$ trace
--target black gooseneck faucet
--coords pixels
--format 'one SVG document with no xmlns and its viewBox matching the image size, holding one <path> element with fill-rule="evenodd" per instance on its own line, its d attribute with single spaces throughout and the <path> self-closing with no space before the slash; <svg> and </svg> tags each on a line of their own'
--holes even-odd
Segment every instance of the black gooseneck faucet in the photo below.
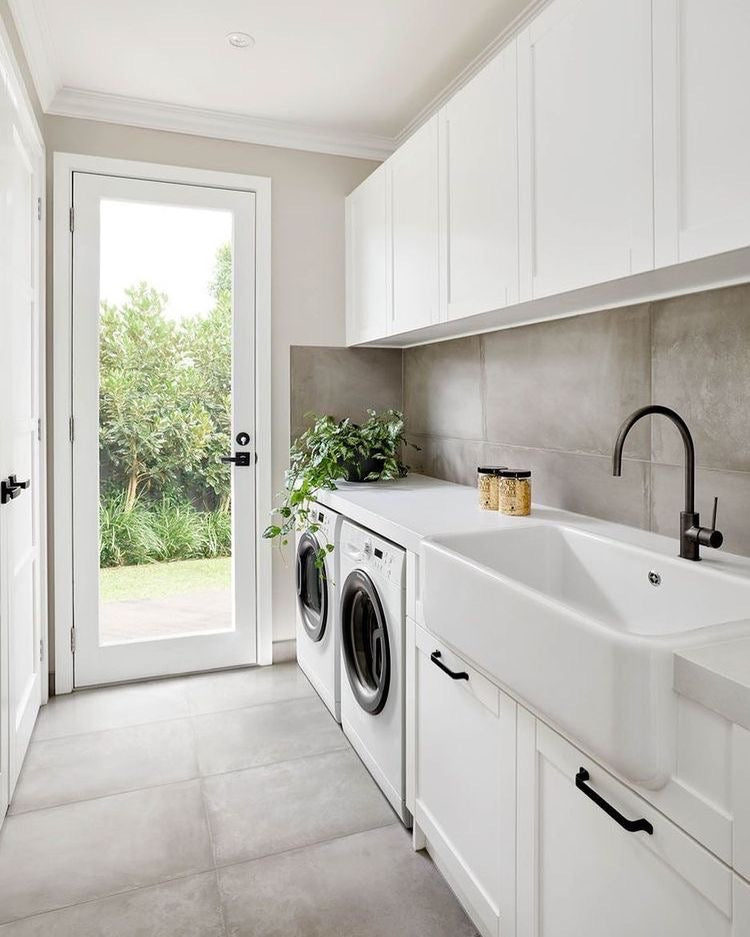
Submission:
<svg viewBox="0 0 750 937">
<path fill-rule="evenodd" d="M 685 450 L 685 506 L 680 515 L 680 557 L 694 561 L 700 560 L 700 546 L 719 548 L 723 542 L 723 534 L 716 529 L 718 497 L 714 501 L 712 524 L 710 528 L 700 527 L 700 515 L 695 510 L 695 453 L 693 440 L 688 427 L 683 418 L 672 409 L 659 405 L 648 405 L 635 411 L 621 424 L 613 451 L 613 476 L 618 477 L 622 475 L 622 451 L 625 440 L 632 427 L 643 417 L 654 414 L 662 415 L 670 419 L 680 432 Z"/>
</svg>

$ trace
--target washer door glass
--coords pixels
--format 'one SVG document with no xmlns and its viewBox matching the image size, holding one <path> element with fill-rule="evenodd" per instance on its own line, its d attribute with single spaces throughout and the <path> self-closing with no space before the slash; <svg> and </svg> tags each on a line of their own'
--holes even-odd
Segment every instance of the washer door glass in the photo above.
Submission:
<svg viewBox="0 0 750 937">
<path fill-rule="evenodd" d="M 386 704 L 388 694 L 391 668 L 389 643 L 386 622 L 379 596 L 370 578 L 362 570 L 353 570 L 343 584 L 340 603 L 342 652 L 349 683 L 355 698 L 363 709 L 372 714 L 378 714 Z"/>
<path fill-rule="evenodd" d="M 316 558 L 319 547 L 318 542 L 312 534 L 305 532 L 298 542 L 296 570 L 298 605 L 302 622 L 306 633 L 313 642 L 319 642 L 323 637 L 326 629 L 328 606 L 328 590 L 323 570 L 316 566 Z"/>
</svg>

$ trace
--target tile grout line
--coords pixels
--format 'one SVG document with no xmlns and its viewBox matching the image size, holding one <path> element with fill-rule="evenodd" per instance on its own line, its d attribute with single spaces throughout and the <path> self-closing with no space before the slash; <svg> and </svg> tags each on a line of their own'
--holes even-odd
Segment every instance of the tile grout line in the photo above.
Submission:
<svg viewBox="0 0 750 937">
<path fill-rule="evenodd" d="M 200 773 L 200 766 L 198 762 L 198 773 L 189 777 L 134 788 L 130 788 L 70 801 L 65 801 L 20 811 L 16 813 L 8 812 L 6 819 L 25 816 L 48 810 L 52 810 L 102 800 L 109 798 L 153 790 L 157 790 L 167 787 L 203 781 L 248 771 L 271 767 L 277 765 L 291 763 L 344 751 L 351 751 L 350 745 L 345 741 L 342 745 L 302 755 L 226 770 L 204 775 Z"/>
<path fill-rule="evenodd" d="M 224 709 L 210 710 L 203 712 L 190 712 L 177 716 L 169 716 L 164 718 L 113 726 L 106 728 L 75 732 L 36 739 L 32 736 L 31 744 L 51 742 L 104 732 L 115 731 L 151 725 L 160 725 L 165 723 L 226 713 L 297 701 L 303 699 L 315 699 L 316 695 L 314 691 L 298 696 L 286 697 L 282 699 Z M 126 686 L 136 686 L 139 684 L 130 684 Z M 50 701 L 58 698 L 53 696 Z M 66 694 L 62 696 L 69 696 L 72 694 Z"/>
<path fill-rule="evenodd" d="M 259 862 L 269 859 L 300 852 L 352 837 L 378 831 L 399 825 L 399 821 L 394 813 L 394 820 L 390 823 L 375 826 L 326 838 L 321 840 L 251 858 L 173 876 L 151 883 L 123 889 L 77 902 L 15 918 L 0 921 L 0 927 L 14 924 L 72 909 L 97 902 L 126 895 L 157 888 L 172 883 L 199 876 L 213 875 L 216 880 L 225 932 L 229 933 L 224 917 L 223 898 L 218 882 L 218 873 L 231 868 Z"/>
</svg>

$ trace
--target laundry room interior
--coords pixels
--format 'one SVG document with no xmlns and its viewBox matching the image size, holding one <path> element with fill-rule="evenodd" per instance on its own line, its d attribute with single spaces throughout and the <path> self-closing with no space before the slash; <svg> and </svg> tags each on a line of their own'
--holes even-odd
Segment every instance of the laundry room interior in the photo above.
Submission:
<svg viewBox="0 0 750 937">
<path fill-rule="evenodd" d="M 750 421 L 750 6 L 742 0 L 315 0 L 217 0 L 0 0 L 0 937 L 750 937 Z"/>
</svg>

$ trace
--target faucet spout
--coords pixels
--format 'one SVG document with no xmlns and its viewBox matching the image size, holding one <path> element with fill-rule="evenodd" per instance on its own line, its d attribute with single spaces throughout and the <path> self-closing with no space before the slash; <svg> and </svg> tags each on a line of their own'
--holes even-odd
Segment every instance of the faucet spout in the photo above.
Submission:
<svg viewBox="0 0 750 937">
<path fill-rule="evenodd" d="M 653 414 L 662 415 L 670 419 L 680 432 L 685 450 L 685 501 L 684 514 L 694 514 L 695 468 L 695 454 L 694 443 L 689 428 L 681 416 L 670 408 L 660 405 L 648 405 L 634 411 L 622 424 L 618 433 L 613 452 L 613 476 L 620 477 L 622 473 L 622 453 L 625 440 L 633 426 L 642 418 Z"/>
<path fill-rule="evenodd" d="M 695 455 L 693 439 L 685 421 L 672 409 L 659 405 L 649 405 L 634 411 L 622 424 L 618 433 L 613 452 L 613 475 L 619 477 L 622 472 L 622 454 L 625 441 L 632 427 L 643 417 L 654 414 L 666 416 L 678 428 L 683 441 L 685 457 L 685 507 L 680 516 L 680 557 L 695 561 L 700 560 L 700 546 L 719 548 L 723 542 L 723 536 L 716 528 L 717 498 L 714 503 L 714 514 L 711 528 L 701 527 L 699 514 L 695 512 Z"/>
</svg>

